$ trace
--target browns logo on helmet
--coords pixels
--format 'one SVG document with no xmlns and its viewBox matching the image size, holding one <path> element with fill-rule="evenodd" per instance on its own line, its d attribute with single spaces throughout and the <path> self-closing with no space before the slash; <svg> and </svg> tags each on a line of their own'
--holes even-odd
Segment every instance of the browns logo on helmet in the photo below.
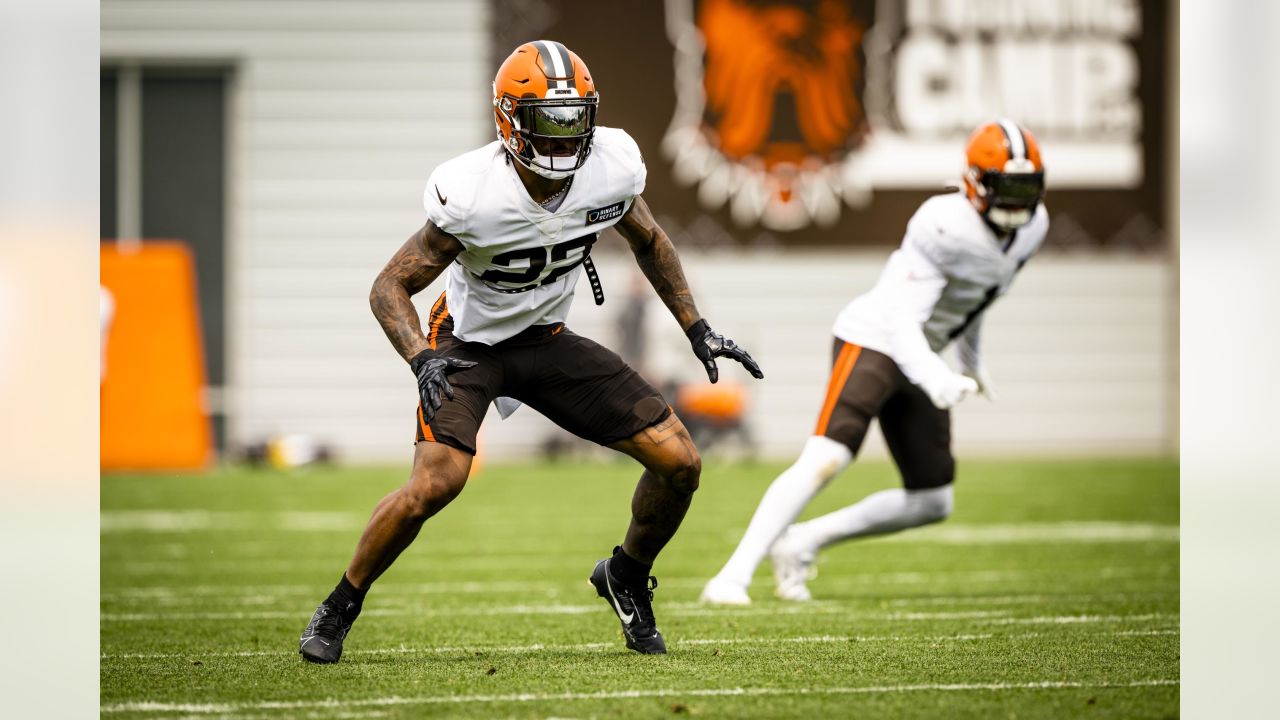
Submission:
<svg viewBox="0 0 1280 720">
<path fill-rule="evenodd" d="M 975 208 L 995 227 L 1006 232 L 1013 231 L 1030 221 L 1044 194 L 1044 169 L 1038 143 L 1030 132 L 1007 118 L 981 125 L 969 137 L 966 148 L 967 167 L 964 177 L 966 195 Z"/>
<path fill-rule="evenodd" d="M 501 64 L 493 84 L 494 117 L 498 138 L 511 157 L 538 175 L 552 179 L 562 179 L 570 175 L 582 166 L 590 152 L 599 97 L 589 71 L 582 59 L 559 42 L 540 40 L 521 45 Z"/>
</svg>

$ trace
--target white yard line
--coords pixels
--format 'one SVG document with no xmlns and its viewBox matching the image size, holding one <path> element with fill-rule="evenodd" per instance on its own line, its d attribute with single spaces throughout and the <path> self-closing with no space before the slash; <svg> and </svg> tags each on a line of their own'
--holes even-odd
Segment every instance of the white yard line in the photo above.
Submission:
<svg viewBox="0 0 1280 720">
<path fill-rule="evenodd" d="M 885 605 L 896 608 L 925 608 L 937 606 L 974 608 L 1053 604 L 1070 605 L 1127 602 L 1138 600 L 1166 600 L 1173 597 L 1172 593 L 1140 593 L 1068 594 L 1059 595 L 1037 594 L 991 596 L 969 595 L 953 595 L 898 598 L 886 601 L 882 598 L 841 598 L 840 605 L 863 604 Z M 191 608 L 208 604 L 210 597 L 218 597 L 236 606 L 257 606 L 266 611 L 273 609 L 291 613 L 304 605 L 298 602 L 298 598 L 316 594 L 313 586 L 295 592 L 255 594 L 202 594 L 185 596 L 166 592 L 103 594 L 102 599 L 111 605 L 111 612 L 128 615 L 132 609 L 141 607 L 147 610 Z M 454 591 L 438 588 L 421 591 L 421 595 L 481 594 L 507 592 L 518 592 L 552 601 L 564 597 L 581 597 L 577 583 L 556 585 L 528 583 L 508 583 L 503 587 Z M 379 609 L 424 611 L 417 593 L 379 592 Z M 717 608 L 687 603 L 666 603 L 664 607 L 712 612 Z M 755 611 L 796 611 L 799 605 L 756 605 Z M 816 601 L 829 605 L 835 601 Z M 239 590 L 253 590 L 249 587 Z"/>
<path fill-rule="evenodd" d="M 100 529 L 102 533 L 121 532 L 175 532 L 217 530 L 251 530 L 256 529 L 302 531 L 327 531 L 361 529 L 368 520 L 367 513 L 310 511 L 260 512 L 185 510 L 170 509 L 166 510 L 108 510 L 100 512 Z"/>
<path fill-rule="evenodd" d="M 812 644 L 903 641 L 929 642 L 988 640 L 994 635 L 894 636 L 824 636 L 781 638 L 708 638 L 672 640 L 673 646 L 704 646 L 758 644 Z M 432 654 L 481 653 L 520 653 L 550 651 L 582 651 L 620 649 L 618 642 L 598 642 L 573 644 L 542 644 L 494 646 L 479 645 L 411 648 L 407 647 L 350 650 L 347 654 Z M 287 656 L 298 654 L 290 650 L 195 653 L 135 653 L 103 654 L 101 659 L 149 659 L 231 657 Z M 1039 632 L 1027 635 L 1040 636 Z"/>
<path fill-rule="evenodd" d="M 724 616 L 729 617 L 842 614 L 851 617 L 892 621 L 977 620 L 1002 624 L 1035 623 L 1114 622 L 1129 619 L 1142 620 L 1173 617 L 1178 615 L 1156 614 L 1125 616 L 1084 615 L 1064 616 L 1010 617 L 1010 611 L 994 610 L 928 612 L 865 612 L 849 608 L 846 604 L 827 601 L 816 601 L 778 606 L 718 607 L 694 603 L 661 603 L 657 606 L 662 613 L 684 617 Z M 400 617 L 404 616 L 429 617 L 536 615 L 576 615 L 597 613 L 604 610 L 599 603 L 586 604 L 529 604 L 424 608 L 414 606 L 372 608 L 363 612 L 365 616 Z M 208 620 L 273 620 L 305 617 L 299 610 L 261 610 L 226 612 L 106 612 L 99 614 L 102 622 L 138 622 Z"/>
<path fill-rule="evenodd" d="M 971 619 L 984 619 L 996 617 L 1006 617 L 1010 614 L 1006 611 L 957 611 L 953 612 L 900 612 L 884 615 L 882 619 L 891 620 L 948 620 Z"/>
<path fill-rule="evenodd" d="M 185 586 L 150 586 L 126 588 L 102 593 L 102 599 L 133 599 L 146 600 L 209 596 L 223 598 L 237 598 L 242 596 L 233 593 L 243 593 L 250 596 L 266 596 L 316 595 L 318 586 L 301 584 L 287 585 L 205 585 Z M 570 583 L 559 583 L 512 581 L 462 581 L 458 582 L 434 582 L 410 584 L 389 583 L 378 587 L 378 595 L 409 596 L 424 594 L 461 594 L 515 592 L 551 592 L 570 587 Z M 582 587 L 581 581 L 572 583 L 574 589 Z"/>
<path fill-rule="evenodd" d="M 832 644 L 878 642 L 924 642 L 929 643 L 1042 638 L 1047 636 L 1039 631 L 1026 633 L 996 634 L 989 633 L 923 636 L 917 635 L 830 635 L 795 637 L 705 638 L 673 639 L 672 646 L 766 645 L 773 644 Z M 347 650 L 346 655 L 495 653 L 520 653 L 554 651 L 618 650 L 621 646 L 616 642 L 599 642 L 574 644 L 478 645 L 425 647 L 394 647 Z M 205 652 L 193 650 L 188 652 L 102 653 L 101 659 L 106 660 L 241 657 L 286 657 L 298 654 L 292 650 Z M 1176 629 L 1163 630 L 1113 631 L 1087 634 L 1094 637 L 1179 635 Z"/>
<path fill-rule="evenodd" d="M 429 609 L 413 608 L 375 608 L 362 611 L 361 616 L 385 616 L 392 617 L 409 616 L 432 617 L 457 616 L 556 615 L 573 615 L 586 614 L 600 611 L 605 606 L 594 604 L 590 605 L 520 605 L 481 607 L 433 608 Z M 273 611 L 195 612 L 157 613 L 102 613 L 100 617 L 104 622 L 140 622 L 186 620 L 262 620 L 287 619 L 301 617 L 298 611 Z"/>
<path fill-rule="evenodd" d="M 1052 542 L 1178 542 L 1180 534 L 1178 525 L 1131 522 L 1091 522 L 1024 523 L 1018 524 L 940 524 L 894 535 L 890 541 L 903 542 L 955 544 L 990 544 Z"/>
<path fill-rule="evenodd" d="M 1081 615 L 1059 616 L 1044 616 L 1020 618 L 998 618 L 987 621 L 992 624 L 1001 625 L 1026 624 L 1062 624 L 1105 623 L 1178 619 L 1178 614 L 1156 613 L 1150 613 L 1141 615 Z"/>
<path fill-rule="evenodd" d="M 987 605 L 994 606 L 1027 604 L 1070 603 L 1119 602 L 1170 598 L 1174 596 L 1173 592 L 1164 593 L 1154 592 L 1079 594 L 1072 593 L 1056 594 L 1021 594 L 993 596 L 971 595 L 942 595 L 900 598 L 888 601 L 889 606 L 945 605 L 949 606 L 958 604 L 969 605 Z"/>
<path fill-rule="evenodd" d="M 221 530 L 257 530 L 311 532 L 327 532 L 361 530 L 367 522 L 367 513 L 311 511 L 259 512 L 188 510 L 184 509 L 155 509 L 151 510 L 105 510 L 100 513 L 101 533 L 130 532 L 175 532 Z M 1178 542 L 1180 526 L 1143 522 L 1073 521 L 1045 523 L 969 524 L 944 524 L 897 534 L 882 541 L 898 542 L 960 544 L 994 544 L 1040 542 L 1146 542 L 1157 541 Z"/>
<path fill-rule="evenodd" d="M 743 607 L 716 607 L 695 603 L 667 603 L 657 605 L 662 613 L 684 617 L 727 616 L 734 617 L 792 615 L 845 614 L 852 616 L 888 620 L 945 620 L 1002 617 L 1010 615 L 1007 611 L 930 612 L 908 613 L 869 613 L 853 611 L 840 603 L 820 602 L 779 606 Z M 467 606 L 434 608 L 407 607 L 373 608 L 362 613 L 367 616 L 401 616 L 434 617 L 472 616 L 487 617 L 517 615 L 570 615 L 593 614 L 605 611 L 605 606 L 595 603 L 578 605 L 558 604 L 533 605 L 526 604 L 472 607 Z M 194 620 L 271 620 L 304 617 L 296 610 L 213 612 L 105 612 L 99 617 L 106 622 L 140 622 Z"/>
<path fill-rule="evenodd" d="M 199 585 L 163 585 L 122 588 L 101 593 L 102 600 L 165 600 L 177 598 L 212 596 L 222 598 L 242 596 L 228 593 L 242 593 L 246 596 L 315 596 L 320 590 L 314 585 L 299 584 L 281 585 Z M 868 587 L 880 584 L 922 584 L 928 582 L 999 582 L 1040 578 L 1048 572 L 1040 570 L 973 570 L 969 571 L 862 573 L 823 576 L 821 583 L 835 587 Z M 580 580 L 560 582 L 512 581 L 451 581 L 401 584 L 393 583 L 379 584 L 378 597 L 410 597 L 423 594 L 476 594 L 510 592 L 526 592 L 551 595 L 567 590 L 579 590 L 583 585 Z M 1078 574 L 1111 579 L 1152 574 L 1151 570 L 1161 566 L 1113 566 L 1081 569 Z M 701 589 L 706 581 L 705 577 L 674 577 L 661 579 L 665 588 Z M 968 599 L 979 600 L 980 596 L 949 595 L 899 599 L 895 603 L 941 603 Z M 1103 598 L 1109 595 L 1043 596 L 1047 599 L 1082 598 Z M 1072 575 L 1070 569 L 1051 571 L 1057 577 Z M 1117 593 L 1110 596 L 1120 599 L 1135 597 L 1134 593 Z M 175 566 L 192 567 L 188 562 L 172 561 Z M 1008 598 L 1037 597 L 1033 595 L 1009 595 Z M 763 580 L 756 591 L 768 590 Z M 1174 566 L 1163 566 L 1172 571 Z"/>
<path fill-rule="evenodd" d="M 279 701 L 248 703 L 166 703 L 146 701 L 108 704 L 101 707 L 103 713 L 130 712 L 171 712 L 200 714 L 231 713 L 248 710 L 342 709 L 347 707 L 485 703 L 501 703 L 682 697 L 750 697 L 763 696 L 880 694 L 926 692 L 947 692 L 1127 688 L 1178 686 L 1177 679 L 1154 679 L 1116 683 L 1089 683 L 1074 681 L 1043 681 L 1022 683 L 927 684 L 816 688 L 740 688 L 650 689 L 587 693 L 527 693 L 496 695 L 479 695 L 475 694 L 405 697 L 396 696 L 345 700 Z"/>
</svg>

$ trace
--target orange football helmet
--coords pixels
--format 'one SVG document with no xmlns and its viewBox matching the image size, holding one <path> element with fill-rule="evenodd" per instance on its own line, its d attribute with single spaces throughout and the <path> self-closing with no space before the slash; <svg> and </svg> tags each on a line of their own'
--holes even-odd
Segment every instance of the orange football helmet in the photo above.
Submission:
<svg viewBox="0 0 1280 720">
<path fill-rule="evenodd" d="M 539 40 L 521 45 L 503 62 L 496 75 L 493 85 L 494 118 L 498 138 L 511 157 L 539 175 L 552 179 L 562 179 L 570 175 L 582 166 L 590 152 L 599 97 L 590 73 L 582 59 L 559 42 Z"/>
<path fill-rule="evenodd" d="M 1031 133 L 1011 120 L 1003 119 L 981 125 L 969 137 L 966 148 L 967 168 L 964 177 L 965 192 L 971 203 L 988 222 L 1002 231 L 1010 232 L 1030 221 L 1044 194 L 1044 169 L 1038 144 Z"/>
</svg>

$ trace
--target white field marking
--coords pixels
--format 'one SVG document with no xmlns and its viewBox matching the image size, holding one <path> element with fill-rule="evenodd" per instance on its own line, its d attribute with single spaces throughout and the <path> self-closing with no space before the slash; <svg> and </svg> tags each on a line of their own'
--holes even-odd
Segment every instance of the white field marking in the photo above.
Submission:
<svg viewBox="0 0 1280 720">
<path fill-rule="evenodd" d="M 1129 522 L 1059 522 L 1054 523 L 998 524 L 987 525 L 963 524 L 941 524 L 897 534 L 886 540 L 894 542 L 939 543 L 948 544 L 990 544 L 1052 542 L 1178 542 L 1181 534 L 1178 525 Z"/>
<path fill-rule="evenodd" d="M 934 584 L 940 581 L 975 583 L 980 582 L 1005 582 L 1041 578 L 1050 574 L 1057 578 L 1072 575 L 1071 571 L 1055 568 L 1051 570 L 986 570 L 964 571 L 897 572 L 862 575 L 854 574 L 836 578 L 824 578 L 825 584 L 835 581 L 835 585 L 876 583 L 883 584 Z M 1115 566 L 1081 569 L 1080 574 L 1109 579 L 1148 576 L 1152 574 L 1150 565 L 1137 566 Z M 1171 575 L 1175 565 L 1157 566 L 1158 576 Z"/>
<path fill-rule="evenodd" d="M 997 634 L 986 633 L 924 636 L 916 635 L 830 635 L 798 637 L 706 638 L 672 639 L 674 647 L 688 646 L 855 643 L 876 642 L 922 642 L 926 643 L 1029 639 L 1058 636 L 1037 632 Z M 484 645 L 423 647 L 395 647 L 346 650 L 347 655 L 417 654 L 525 653 L 549 651 L 574 651 L 615 650 L 619 647 L 616 641 L 574 644 Z M 287 657 L 297 653 L 290 650 L 208 652 L 193 651 L 187 652 L 101 653 L 102 660 L 240 657 Z M 1092 637 L 1178 635 L 1179 631 L 1174 629 L 1138 631 L 1109 631 L 1083 634 Z"/>
<path fill-rule="evenodd" d="M 107 510 L 100 513 L 100 531 L 104 533 L 133 531 L 154 532 L 178 532 L 204 530 L 245 530 L 256 529 L 302 531 L 343 531 L 362 528 L 367 522 L 368 516 L 350 512 L 307 511 L 261 512 L 184 510 Z"/>
<path fill-rule="evenodd" d="M 895 693 L 1130 688 L 1174 686 L 1180 685 L 1178 679 L 1153 679 L 1114 683 L 1088 683 L 1076 681 L 1041 681 L 1022 683 L 925 684 L 878 686 L 813 688 L 716 688 L 603 691 L 591 693 L 526 693 L 499 695 L 462 694 L 458 695 L 403 697 L 397 696 L 343 700 L 275 701 L 248 703 L 167 703 L 144 701 L 101 705 L 102 713 L 132 712 L 232 713 L 249 710 L 337 709 L 356 706 L 394 706 L 436 704 L 449 704 L 627 699 L 679 697 L 753 697 L 758 696 L 884 694 Z"/>
<path fill-rule="evenodd" d="M 105 510 L 100 513 L 100 532 L 178 532 L 198 530 L 237 530 L 256 529 L 310 532 L 326 532 L 360 530 L 367 524 L 367 513 L 314 511 L 258 512 L 168 509 L 164 510 Z M 1135 522 L 1075 521 L 1051 523 L 968 524 L 942 524 L 893 535 L 881 540 L 889 542 L 916 542 L 958 544 L 995 544 L 1041 542 L 1124 542 L 1179 541 L 1178 525 Z M 459 555 L 466 556 L 472 551 L 459 547 Z"/>
<path fill-rule="evenodd" d="M 1002 617 L 1010 614 L 1006 611 L 984 611 L 920 613 L 863 613 L 849 610 L 845 605 L 824 601 L 763 607 L 711 607 L 698 603 L 667 603 L 658 605 L 662 613 L 684 617 L 729 616 L 733 617 L 838 614 L 885 620 L 945 620 Z M 601 605 L 537 605 L 519 604 L 501 606 L 422 608 L 416 606 L 376 608 L 364 611 L 365 615 L 393 617 L 402 616 L 431 617 L 533 615 L 572 615 L 593 614 L 601 611 Z M 295 610 L 273 610 L 269 611 L 203 612 L 108 612 L 100 614 L 101 620 L 108 622 L 137 622 L 191 620 L 265 620 L 299 618 L 305 614 Z"/>
<path fill-rule="evenodd" d="M 268 557 L 236 557 L 210 558 L 206 549 L 203 556 L 186 559 L 122 560 L 107 557 L 102 565 L 115 573 L 133 576 L 158 575 L 173 575 L 182 576 L 205 573 L 209 571 L 231 571 L 279 574 L 307 569 L 324 569 L 326 573 L 334 567 L 335 559 L 331 556 L 313 554 L 284 560 L 279 551 Z M 478 557 L 447 557 L 420 555 L 397 562 L 395 567 L 417 574 L 446 569 L 451 572 L 463 572 L 483 570 L 511 570 L 512 554 L 500 556 Z M 562 570 L 565 566 L 563 556 L 540 553 L 521 557 L 520 563 L 526 570 L 537 568 Z"/>
<path fill-rule="evenodd" d="M 881 598 L 842 598 L 839 602 L 843 607 L 852 604 L 886 605 L 890 607 L 946 606 L 993 607 L 1053 604 L 1110 603 L 1140 600 L 1159 600 L 1173 597 L 1173 593 L 1140 593 L 1067 594 L 1059 595 L 1033 594 L 996 596 L 954 595 L 899 598 L 887 601 Z M 101 599 L 114 605 L 144 605 L 151 607 L 177 608 L 202 605 L 207 602 L 209 597 L 220 597 L 241 605 L 256 605 L 266 607 L 297 608 L 296 598 L 303 592 L 232 595 L 225 593 L 203 593 L 184 596 L 168 592 L 142 592 L 138 593 L 103 594 Z M 486 590 L 474 589 L 458 593 L 441 589 L 427 590 L 420 594 L 455 594 L 516 591 L 553 598 L 569 595 L 579 595 L 577 582 L 556 585 L 537 583 L 507 583 L 507 588 Z M 413 594 L 381 592 L 379 596 L 381 606 L 400 607 L 415 599 Z M 682 609 L 713 609 L 701 604 L 681 603 L 659 603 L 663 607 Z M 316 589 L 310 586 L 305 594 L 316 595 Z M 829 605 L 838 601 L 820 600 L 814 602 Z M 777 609 L 796 608 L 800 605 L 784 605 Z"/>
<path fill-rule="evenodd" d="M 456 616 L 550 615 L 575 615 L 599 612 L 601 605 L 512 605 L 508 606 L 444 608 L 423 609 L 406 607 L 402 608 L 376 608 L 362 611 L 361 615 L 396 617 L 411 615 L 425 617 Z M 166 620 L 265 620 L 298 618 L 305 614 L 298 611 L 283 611 L 203 612 L 155 613 L 101 613 L 101 620 L 111 622 L 128 622 Z"/>
<path fill-rule="evenodd" d="M 395 617 L 400 616 L 431 617 L 533 615 L 574 615 L 599 613 L 604 609 L 601 605 L 565 605 L 561 604 L 539 605 L 518 604 L 501 606 L 422 608 L 416 606 L 375 608 L 363 611 L 362 615 Z M 107 622 L 134 622 L 188 620 L 265 620 L 299 618 L 306 614 L 296 610 L 273 611 L 199 612 L 106 612 L 101 614 L 100 619 Z M 846 608 L 836 604 L 813 602 L 802 605 L 796 604 L 784 607 L 736 608 L 707 607 L 698 603 L 668 603 L 659 606 L 664 613 L 695 617 L 714 615 L 729 615 L 736 617 L 764 615 L 830 614 L 847 612 Z"/>
<path fill-rule="evenodd" d="M 1010 614 L 1005 611 L 956 611 L 954 612 L 895 612 L 882 617 L 887 620 L 946 620 L 969 619 L 982 619 L 998 617 L 1006 617 Z"/>
<path fill-rule="evenodd" d="M 710 607 L 697 603 L 665 603 L 658 606 L 661 613 L 683 617 L 732 617 L 841 614 L 850 617 L 890 621 L 976 620 L 1001 624 L 1031 624 L 1089 622 L 1114 622 L 1177 617 L 1176 614 L 1153 614 L 1126 616 L 1106 615 L 1011 617 L 1009 611 L 909 612 L 880 613 L 852 610 L 843 604 L 824 601 L 782 606 L 744 607 Z M 374 608 L 364 611 L 364 615 L 390 617 L 414 616 L 419 617 L 487 617 L 517 615 L 572 615 L 593 614 L 601 611 L 600 604 L 582 605 L 551 604 L 547 605 L 518 604 L 493 606 L 428 608 L 410 607 Z M 297 610 L 273 611 L 199 612 L 148 612 L 128 613 L 106 612 L 99 614 L 103 622 L 134 622 L 196 620 L 269 620 L 302 618 L 306 614 Z"/>
<path fill-rule="evenodd" d="M 998 582 L 1042 577 L 1047 571 L 979 570 L 975 571 L 899 572 L 838 575 L 828 574 L 821 579 L 824 585 L 842 587 L 847 585 L 872 586 L 879 584 L 914 584 L 944 580 L 951 582 Z M 549 592 L 566 588 L 576 590 L 583 586 L 580 580 L 568 580 L 557 583 L 522 581 L 481 581 L 433 582 L 406 584 L 388 583 L 378 585 L 378 597 L 412 596 L 422 594 L 475 594 L 506 592 Z M 235 587 L 204 585 L 127 587 L 102 593 L 102 599 L 163 599 L 194 596 L 226 597 L 229 590 L 239 590 L 250 595 L 315 596 L 324 589 L 314 585 L 299 584 L 281 585 L 240 585 Z M 1117 578 L 1151 574 L 1152 565 L 1136 566 L 1114 566 L 1081 569 L 1080 573 L 1095 577 Z M 664 588 L 702 589 L 706 582 L 706 577 L 672 577 L 661 580 Z M 1052 571 L 1055 576 L 1071 575 L 1071 569 Z M 1156 567 L 1170 572 L 1156 573 L 1160 575 L 1171 574 L 1174 565 Z M 958 599 L 966 596 L 946 596 Z"/>
<path fill-rule="evenodd" d="M 391 714 L 389 710 L 341 710 L 330 712 L 312 710 L 296 716 L 308 719 L 316 719 L 316 717 L 323 717 L 327 720 L 355 720 L 359 717 L 386 717 Z M 238 713 L 233 715 L 209 715 L 219 720 L 263 720 L 274 719 L 279 716 L 266 711 L 255 715 L 249 715 Z M 174 720 L 180 720 L 181 716 Z"/>
<path fill-rule="evenodd" d="M 1107 623 L 1137 621 L 1142 622 L 1154 620 L 1169 620 L 1178 618 L 1178 614 L 1158 613 L 1148 613 L 1150 614 L 1119 616 L 1121 615 L 1089 615 L 1021 617 L 991 619 L 990 623 L 998 625 L 1027 624 L 1070 624 L 1093 623 Z"/>
<path fill-rule="evenodd" d="M 231 598 L 238 602 L 244 597 L 272 597 L 319 596 L 324 591 L 320 585 L 258 585 L 236 586 L 197 585 L 193 586 L 159 586 L 124 588 L 100 594 L 101 599 L 107 601 L 162 601 L 183 599 L 195 601 L 205 597 Z M 500 581 L 479 582 L 445 582 L 378 586 L 378 597 L 410 597 L 427 594 L 476 594 L 514 592 L 558 595 L 565 588 L 580 589 L 581 582 L 567 582 L 556 584 L 541 582 Z M 244 595 L 229 594 L 236 590 L 244 591 Z"/>
<path fill-rule="evenodd" d="M 1039 594 L 1004 595 L 1000 596 L 961 595 L 932 596 L 901 598 L 888 601 L 889 606 L 944 605 L 954 605 L 958 604 L 999 606 L 1006 605 L 1056 603 L 1120 602 L 1141 599 L 1146 600 L 1173 597 L 1173 593 L 1145 592 L 1131 593 L 1076 594 L 1067 593 L 1059 595 Z"/>
<path fill-rule="evenodd" d="M 227 570 L 276 573 L 296 571 L 303 567 L 327 567 L 333 564 L 333 558 L 320 556 L 283 560 L 276 556 L 272 558 L 242 558 L 233 560 L 201 559 L 198 564 L 190 560 L 105 560 L 103 566 L 113 572 L 133 576 L 158 575 L 184 576 L 210 570 Z M 858 574 L 824 579 L 825 583 L 862 585 L 868 583 L 916 585 L 935 584 L 940 581 L 987 582 L 1002 582 L 1041 578 L 1051 574 L 1055 577 L 1074 576 L 1069 569 L 1038 570 L 916 571 Z M 489 558 L 486 563 L 456 561 L 429 556 L 416 556 L 398 561 L 397 568 L 413 573 L 439 572 L 443 569 L 453 572 L 473 572 L 479 569 L 509 565 L 510 559 L 502 557 Z M 1073 574 L 1106 579 L 1129 577 L 1172 577 L 1177 564 L 1130 567 L 1123 566 L 1083 569 Z M 708 578 L 672 578 L 662 580 L 664 587 L 702 588 Z M 523 561 L 526 567 L 535 566 L 563 570 L 566 564 L 562 557 L 544 557 L 542 562 Z"/>
<path fill-rule="evenodd" d="M 987 640 L 998 636 L 991 634 L 962 634 L 931 636 L 879 635 L 864 636 L 830 635 L 803 637 L 773 638 L 768 637 L 680 639 L 672 640 L 673 645 L 693 645 L 798 644 L 850 643 L 865 642 L 935 642 Z M 346 654 L 441 654 L 470 653 L 520 653 L 550 651 L 574 651 L 618 649 L 618 642 L 572 644 L 544 644 L 493 646 L 482 645 L 427 647 L 405 647 L 348 650 Z M 289 656 L 297 653 L 290 650 L 273 650 L 269 651 L 240 651 L 205 653 L 196 651 L 181 653 L 103 653 L 100 659 L 147 659 L 280 656 Z M 1010 634 L 1002 637 L 1039 637 L 1041 633 Z"/>
</svg>

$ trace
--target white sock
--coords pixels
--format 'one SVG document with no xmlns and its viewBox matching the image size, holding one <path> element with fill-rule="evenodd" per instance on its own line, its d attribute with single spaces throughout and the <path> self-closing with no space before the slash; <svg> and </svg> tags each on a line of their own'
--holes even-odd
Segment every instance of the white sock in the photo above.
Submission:
<svg viewBox="0 0 1280 720">
<path fill-rule="evenodd" d="M 824 485 L 851 461 L 852 454 L 846 445 L 822 436 L 811 436 L 807 442 L 800 456 L 793 465 L 774 480 L 761 500 L 738 547 L 719 573 L 717 578 L 744 586 L 748 586 L 757 567 L 774 542 Z"/>
<path fill-rule="evenodd" d="M 877 492 L 852 505 L 795 526 L 792 530 L 801 542 L 818 549 L 842 540 L 866 536 L 890 533 L 943 520 L 951 513 L 954 503 L 953 486 L 949 484 L 938 488 L 910 491 L 898 488 Z"/>
</svg>

